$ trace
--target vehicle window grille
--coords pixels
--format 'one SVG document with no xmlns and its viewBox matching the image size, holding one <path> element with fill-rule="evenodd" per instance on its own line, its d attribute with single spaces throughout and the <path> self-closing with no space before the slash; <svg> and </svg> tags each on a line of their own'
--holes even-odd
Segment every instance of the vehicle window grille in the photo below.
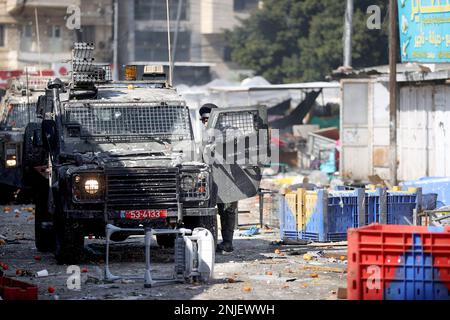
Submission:
<svg viewBox="0 0 450 320">
<path fill-rule="evenodd" d="M 218 118 L 218 120 L 216 125 L 216 129 L 225 132 L 229 130 L 239 130 L 243 134 L 251 134 L 257 131 L 257 119 L 258 113 L 255 111 L 251 111 L 247 112 L 233 112 L 221 113 Z"/>
<path fill-rule="evenodd" d="M 93 104 L 92 105 L 76 106 L 70 106 L 66 112 L 66 121 L 71 124 L 75 123 L 81 125 L 81 134 L 83 137 L 96 136 L 107 136 L 114 138 L 119 136 L 136 135 L 175 136 L 186 139 L 191 138 L 191 129 L 189 119 L 189 111 L 187 107 L 183 106 L 158 106 L 145 104 L 139 105 L 135 105 Z"/>
<path fill-rule="evenodd" d="M 10 127 L 19 128 L 25 128 L 29 122 L 37 122 L 38 120 L 36 116 L 36 103 L 22 103 L 20 104 L 11 104 L 6 110 L 6 116 L 5 118 L 6 126 Z"/>
</svg>

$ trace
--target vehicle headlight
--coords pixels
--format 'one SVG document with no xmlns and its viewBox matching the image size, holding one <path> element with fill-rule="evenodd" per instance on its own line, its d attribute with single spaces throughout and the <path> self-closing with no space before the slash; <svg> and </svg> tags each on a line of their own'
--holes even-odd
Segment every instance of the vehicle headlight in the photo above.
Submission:
<svg viewBox="0 0 450 320">
<path fill-rule="evenodd" d="M 209 196 L 208 182 L 209 174 L 206 172 L 194 173 L 188 172 L 190 173 L 184 173 L 181 179 L 181 183 L 182 197 L 186 200 L 200 200 L 198 199 L 204 200 L 208 198 Z"/>
<path fill-rule="evenodd" d="M 17 160 L 15 159 L 7 159 L 6 162 L 6 167 L 16 167 L 17 164 Z"/>
<path fill-rule="evenodd" d="M 96 202 L 102 200 L 104 187 L 104 179 L 101 173 L 77 173 L 72 176 L 72 194 L 74 202 Z"/>
<path fill-rule="evenodd" d="M 189 175 L 188 175 L 181 178 L 181 189 L 184 191 L 189 191 L 195 188 L 196 182 L 193 176 Z"/>
<path fill-rule="evenodd" d="M 7 168 L 9 168 L 16 167 L 18 163 L 17 154 L 17 146 L 15 145 L 7 145 L 6 148 L 6 160 L 5 164 Z"/>
<path fill-rule="evenodd" d="M 99 181 L 95 179 L 88 179 L 90 180 L 86 180 L 84 184 L 85 191 L 89 194 L 93 195 L 99 192 Z"/>
</svg>

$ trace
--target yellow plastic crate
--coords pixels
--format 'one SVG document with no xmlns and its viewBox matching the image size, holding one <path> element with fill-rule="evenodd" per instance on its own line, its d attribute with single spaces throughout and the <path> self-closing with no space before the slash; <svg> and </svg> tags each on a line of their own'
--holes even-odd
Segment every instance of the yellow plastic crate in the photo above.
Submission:
<svg viewBox="0 0 450 320">
<path fill-rule="evenodd" d="M 298 202 L 297 211 L 297 225 L 299 230 L 304 230 L 309 219 L 313 213 L 317 202 L 318 196 L 316 191 L 307 191 L 303 189 L 300 189 L 297 191 L 298 195 L 297 204 Z"/>
</svg>

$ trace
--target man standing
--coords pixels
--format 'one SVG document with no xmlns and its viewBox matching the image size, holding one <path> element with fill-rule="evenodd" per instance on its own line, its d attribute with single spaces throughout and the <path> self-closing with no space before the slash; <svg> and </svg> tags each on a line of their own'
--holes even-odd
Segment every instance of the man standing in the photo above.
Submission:
<svg viewBox="0 0 450 320">
<path fill-rule="evenodd" d="M 231 202 L 233 203 L 218 204 L 218 212 L 220 217 L 221 225 L 221 231 L 223 242 L 217 245 L 216 252 L 220 253 L 229 252 L 227 253 L 233 252 L 233 238 L 234 230 L 235 226 L 236 216 L 238 212 L 238 202 Z M 201 121 L 206 127 L 212 110 L 218 108 L 215 104 L 206 104 L 201 107 L 200 112 Z"/>
</svg>

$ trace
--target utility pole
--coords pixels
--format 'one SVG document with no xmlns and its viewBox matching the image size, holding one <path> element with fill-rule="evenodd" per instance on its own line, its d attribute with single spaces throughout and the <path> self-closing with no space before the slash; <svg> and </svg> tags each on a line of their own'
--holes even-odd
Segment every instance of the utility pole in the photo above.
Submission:
<svg viewBox="0 0 450 320">
<path fill-rule="evenodd" d="M 353 22 L 354 4 L 353 0 L 347 0 L 347 4 L 345 16 L 344 37 L 344 67 L 351 67 L 352 65 L 352 44 L 353 26 Z"/>
<path fill-rule="evenodd" d="M 119 80 L 119 76 L 118 53 L 118 36 L 119 16 L 119 7 L 118 0 L 114 0 L 114 33 L 113 38 L 114 36 L 113 43 L 113 65 L 114 67 L 113 78 L 114 82 Z"/>
<path fill-rule="evenodd" d="M 389 66 L 390 70 L 389 81 L 390 103 L 389 107 L 390 123 L 390 171 L 391 183 L 393 186 L 397 185 L 397 109 L 398 95 L 397 77 L 398 33 L 398 29 L 397 25 L 398 13 L 397 0 L 390 0 L 389 5 L 390 28 L 389 35 Z"/>
</svg>

